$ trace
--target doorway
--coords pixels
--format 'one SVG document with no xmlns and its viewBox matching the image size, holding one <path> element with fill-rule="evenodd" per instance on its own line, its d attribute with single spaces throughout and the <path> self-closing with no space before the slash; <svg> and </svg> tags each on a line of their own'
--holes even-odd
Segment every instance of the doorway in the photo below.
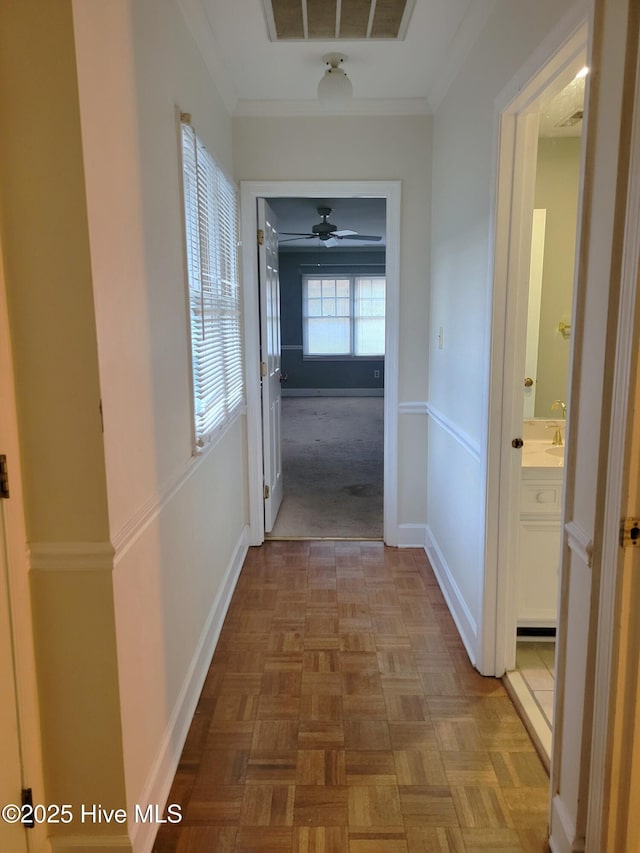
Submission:
<svg viewBox="0 0 640 853">
<path fill-rule="evenodd" d="M 266 201 L 278 230 L 279 316 L 281 360 L 280 445 L 282 461 L 283 499 L 268 538 L 329 538 L 382 539 L 383 526 L 383 433 L 384 389 L 386 204 L 383 198 L 271 198 Z"/>
<path fill-rule="evenodd" d="M 562 536 L 561 516 L 566 448 L 566 418 L 571 356 L 571 325 L 573 298 L 585 81 L 584 56 L 579 73 L 558 93 L 541 101 L 539 123 L 526 332 L 527 353 L 525 361 L 522 466 L 516 573 L 516 604 L 517 638 L 515 669 L 507 674 L 507 683 L 526 712 L 531 730 L 546 763 L 550 764 L 555 684 L 555 649 Z"/>
<path fill-rule="evenodd" d="M 575 249 L 583 167 L 581 138 L 575 131 L 581 126 L 587 25 L 575 32 L 519 93 L 504 104 L 500 126 L 494 294 L 494 345 L 491 360 L 498 370 L 492 382 L 491 397 L 496 401 L 489 418 L 489 454 L 495 454 L 489 485 L 488 521 L 495 531 L 496 591 L 495 674 L 513 673 L 518 659 L 530 682 L 519 672 L 508 676 L 507 685 L 520 707 L 548 768 L 550 761 L 558 581 L 562 535 L 563 462 L 571 414 L 567 391 L 572 354 L 571 326 Z"/>
<path fill-rule="evenodd" d="M 386 237 L 385 266 L 384 394 L 382 403 L 383 487 L 382 535 L 386 544 L 395 545 L 398 541 L 397 518 L 397 453 L 398 371 L 400 182 L 242 182 L 241 189 L 245 331 L 247 393 L 248 469 L 250 493 L 250 516 L 251 544 L 261 544 L 265 537 L 262 476 L 264 460 L 262 437 L 261 392 L 259 371 L 250 370 L 249 365 L 260 364 L 260 341 L 259 337 L 260 307 L 258 300 L 258 266 L 253 242 L 256 226 L 255 212 L 258 199 L 267 199 L 276 207 L 279 199 L 291 198 L 298 200 L 325 199 L 366 200 L 383 200 L 385 208 L 384 216 Z M 353 482 L 344 485 L 359 487 L 367 484 Z"/>
</svg>

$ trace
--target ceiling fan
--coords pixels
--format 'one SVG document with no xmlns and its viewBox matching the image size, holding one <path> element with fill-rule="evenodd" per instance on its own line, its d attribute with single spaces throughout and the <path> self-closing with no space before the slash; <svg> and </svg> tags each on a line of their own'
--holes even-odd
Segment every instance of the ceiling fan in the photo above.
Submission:
<svg viewBox="0 0 640 853">
<path fill-rule="evenodd" d="M 289 232 L 279 232 L 288 239 L 278 241 L 281 242 L 289 242 L 303 238 L 308 239 L 319 239 L 323 245 L 327 248 L 339 245 L 339 242 L 344 239 L 356 241 L 377 242 L 381 240 L 381 236 L 364 235 L 352 230 L 337 230 L 335 225 L 329 222 L 328 219 L 332 209 L 327 207 L 317 207 L 318 214 L 322 221 L 312 226 L 311 233 Z"/>
</svg>

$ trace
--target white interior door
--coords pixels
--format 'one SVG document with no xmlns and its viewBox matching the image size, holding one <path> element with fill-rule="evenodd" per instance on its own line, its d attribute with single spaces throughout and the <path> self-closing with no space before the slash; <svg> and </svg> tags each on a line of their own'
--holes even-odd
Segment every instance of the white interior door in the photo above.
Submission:
<svg viewBox="0 0 640 853">
<path fill-rule="evenodd" d="M 282 459 L 281 452 L 281 351 L 280 328 L 280 295 L 277 228 L 274 213 L 264 199 L 258 198 L 258 230 L 263 233 L 258 241 L 259 265 L 261 373 L 262 379 L 263 462 L 264 470 L 264 509 L 265 533 L 269 533 L 273 528 L 283 495 Z"/>
</svg>

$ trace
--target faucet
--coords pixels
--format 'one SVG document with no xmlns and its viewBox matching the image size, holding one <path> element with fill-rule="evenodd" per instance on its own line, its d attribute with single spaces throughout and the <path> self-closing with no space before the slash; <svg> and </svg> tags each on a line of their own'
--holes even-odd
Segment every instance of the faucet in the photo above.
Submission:
<svg viewBox="0 0 640 853">
<path fill-rule="evenodd" d="M 548 429 L 555 429 L 552 441 L 552 446 L 562 446 L 563 442 L 561 430 L 559 424 L 555 423 L 556 424 L 549 424 L 545 427 Z M 564 420 L 566 417 L 566 412 L 567 408 L 565 402 L 559 399 L 554 401 L 551 407 L 552 411 L 562 410 L 562 416 Z"/>
<path fill-rule="evenodd" d="M 552 441 L 552 446 L 562 446 L 563 442 L 561 430 L 559 424 L 550 424 L 546 425 L 546 429 L 555 429 Z"/>
<path fill-rule="evenodd" d="M 557 399 L 559 400 L 555 400 L 551 406 L 551 411 L 556 411 L 561 408 L 562 414 L 563 419 L 566 419 L 567 408 L 566 404 L 563 400 Z"/>
</svg>

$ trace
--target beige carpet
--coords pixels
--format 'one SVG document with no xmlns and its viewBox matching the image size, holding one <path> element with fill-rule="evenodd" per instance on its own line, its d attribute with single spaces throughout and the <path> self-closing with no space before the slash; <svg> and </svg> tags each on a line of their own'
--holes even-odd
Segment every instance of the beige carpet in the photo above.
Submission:
<svg viewBox="0 0 640 853">
<path fill-rule="evenodd" d="M 383 531 L 383 397 L 284 397 L 282 401 L 282 439 L 284 498 L 271 537 L 331 537 L 382 538 Z"/>
</svg>

